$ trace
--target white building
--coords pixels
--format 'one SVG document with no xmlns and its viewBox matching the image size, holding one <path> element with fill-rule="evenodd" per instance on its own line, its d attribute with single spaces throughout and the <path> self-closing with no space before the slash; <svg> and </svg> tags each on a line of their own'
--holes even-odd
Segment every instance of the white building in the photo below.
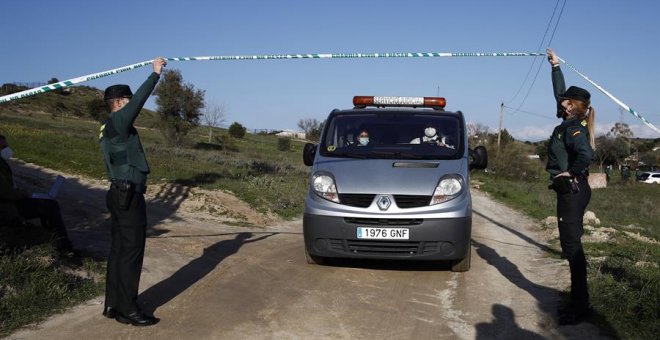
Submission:
<svg viewBox="0 0 660 340">
<path fill-rule="evenodd" d="M 289 130 L 283 130 L 283 131 L 276 134 L 277 136 L 282 137 L 288 137 L 301 139 L 305 139 L 306 136 L 304 132 Z"/>
</svg>

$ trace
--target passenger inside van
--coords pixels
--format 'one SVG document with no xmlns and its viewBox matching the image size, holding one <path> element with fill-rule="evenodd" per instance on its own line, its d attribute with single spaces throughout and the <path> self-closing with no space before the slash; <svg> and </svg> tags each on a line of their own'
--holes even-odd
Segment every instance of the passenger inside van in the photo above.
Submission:
<svg viewBox="0 0 660 340">
<path fill-rule="evenodd" d="M 431 144 L 435 144 L 441 147 L 447 147 L 445 148 L 455 149 L 455 147 L 451 141 L 452 139 L 449 133 L 442 133 L 438 134 L 437 128 L 432 124 L 427 124 L 424 129 L 423 136 L 415 138 L 410 141 L 410 144 L 419 144 L 424 143 Z"/>
</svg>

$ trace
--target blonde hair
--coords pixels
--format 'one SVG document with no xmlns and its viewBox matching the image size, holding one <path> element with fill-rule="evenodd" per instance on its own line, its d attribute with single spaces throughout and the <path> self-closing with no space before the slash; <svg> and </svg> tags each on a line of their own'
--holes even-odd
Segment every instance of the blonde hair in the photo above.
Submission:
<svg viewBox="0 0 660 340">
<path fill-rule="evenodd" d="M 581 121 L 586 118 L 587 122 L 587 127 L 589 134 L 589 142 L 593 150 L 596 148 L 595 143 L 595 134 L 594 130 L 595 124 L 595 110 L 590 104 L 590 102 L 584 102 L 579 100 L 573 99 L 568 99 L 572 105 L 576 108 L 576 114 L 577 118 Z"/>
</svg>

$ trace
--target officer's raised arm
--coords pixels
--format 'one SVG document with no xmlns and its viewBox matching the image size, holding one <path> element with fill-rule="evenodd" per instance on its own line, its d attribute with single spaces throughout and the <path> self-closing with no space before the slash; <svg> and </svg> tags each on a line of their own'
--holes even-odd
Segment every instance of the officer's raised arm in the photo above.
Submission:
<svg viewBox="0 0 660 340">
<path fill-rule="evenodd" d="M 546 52 L 548 60 L 552 67 L 551 77 L 552 77 L 553 90 L 555 98 L 557 102 L 557 109 L 556 116 L 559 118 L 564 115 L 564 111 L 559 98 L 559 95 L 563 94 L 566 90 L 565 80 L 562 72 L 560 66 L 559 60 L 557 56 L 552 49 L 548 48 Z"/>
<path fill-rule="evenodd" d="M 153 71 L 144 83 L 140 87 L 132 97 L 128 97 L 129 101 L 119 102 L 119 104 L 114 111 L 111 105 L 111 112 L 116 112 L 112 117 L 113 124 L 118 133 L 123 134 L 127 133 L 137 117 L 146 101 L 155 87 L 158 81 L 163 68 L 166 64 L 166 60 L 157 56 L 152 63 Z"/>
</svg>

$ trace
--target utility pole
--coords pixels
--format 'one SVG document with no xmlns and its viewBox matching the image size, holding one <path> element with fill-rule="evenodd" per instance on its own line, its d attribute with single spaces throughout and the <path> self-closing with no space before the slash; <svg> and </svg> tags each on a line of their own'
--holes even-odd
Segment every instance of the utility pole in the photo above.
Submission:
<svg viewBox="0 0 660 340">
<path fill-rule="evenodd" d="M 500 111 L 499 128 L 498 132 L 497 149 L 497 156 L 499 156 L 500 146 L 501 134 L 502 130 L 503 116 L 504 104 L 502 100 L 500 107 Z"/>
</svg>

